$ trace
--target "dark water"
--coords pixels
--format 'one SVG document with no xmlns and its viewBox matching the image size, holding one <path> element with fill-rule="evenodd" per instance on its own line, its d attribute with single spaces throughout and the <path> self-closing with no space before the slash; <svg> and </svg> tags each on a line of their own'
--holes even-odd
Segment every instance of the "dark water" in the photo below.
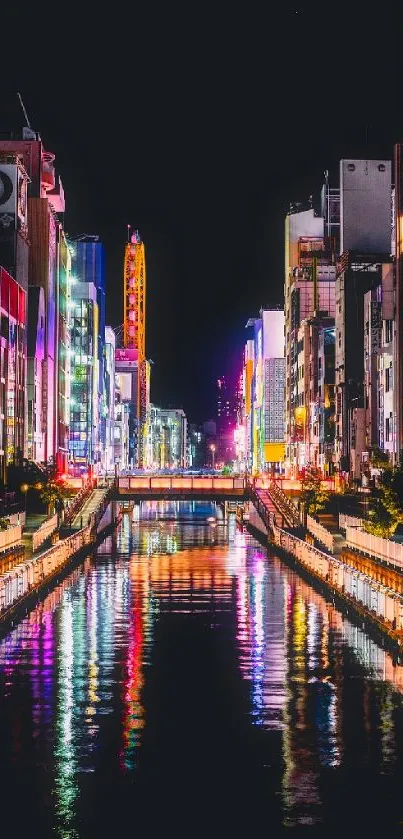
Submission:
<svg viewBox="0 0 403 839">
<path fill-rule="evenodd" d="M 274 555 L 268 555 L 252 538 L 237 531 L 232 518 L 228 525 L 205 523 L 212 510 L 204 505 L 147 505 L 145 522 L 132 524 L 126 516 L 120 530 L 0 642 L 0 700 L 1 836 L 57 837 L 61 839 L 173 835 L 244 836 L 312 835 L 382 833 L 403 829 L 403 672 L 383 650 Z M 167 520 L 173 511 L 181 523 Z"/>
</svg>

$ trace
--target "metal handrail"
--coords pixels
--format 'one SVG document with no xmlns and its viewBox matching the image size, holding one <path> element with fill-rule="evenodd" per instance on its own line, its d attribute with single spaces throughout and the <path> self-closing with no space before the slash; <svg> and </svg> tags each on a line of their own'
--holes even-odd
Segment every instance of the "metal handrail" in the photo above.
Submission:
<svg viewBox="0 0 403 839">
<path fill-rule="evenodd" d="M 301 521 L 298 512 L 280 487 L 273 481 L 270 485 L 269 493 L 273 501 L 285 517 L 293 527 L 301 527 Z"/>
<path fill-rule="evenodd" d="M 93 487 L 91 483 L 88 483 L 78 494 L 73 500 L 71 505 L 68 507 L 64 517 L 64 524 L 71 524 L 72 520 L 77 514 L 77 512 L 85 501 L 86 501 L 92 491 Z"/>
</svg>

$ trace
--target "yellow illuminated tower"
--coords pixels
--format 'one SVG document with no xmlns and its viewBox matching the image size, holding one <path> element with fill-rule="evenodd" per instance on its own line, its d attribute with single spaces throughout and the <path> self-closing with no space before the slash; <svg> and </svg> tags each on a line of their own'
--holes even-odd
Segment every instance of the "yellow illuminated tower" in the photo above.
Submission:
<svg viewBox="0 0 403 839">
<path fill-rule="evenodd" d="M 129 351 L 138 364 L 136 409 L 138 425 L 138 466 L 142 467 L 144 463 L 144 445 L 146 433 L 147 411 L 147 378 L 145 353 L 146 281 L 145 247 L 137 230 L 130 235 L 130 228 L 125 250 L 124 271 L 124 306 L 123 345 L 125 350 Z"/>
</svg>

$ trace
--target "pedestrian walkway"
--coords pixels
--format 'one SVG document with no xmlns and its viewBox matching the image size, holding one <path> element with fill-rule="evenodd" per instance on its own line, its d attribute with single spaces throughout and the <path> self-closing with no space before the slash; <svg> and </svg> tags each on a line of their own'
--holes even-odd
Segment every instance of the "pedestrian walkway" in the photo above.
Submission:
<svg viewBox="0 0 403 839">
<path fill-rule="evenodd" d="M 32 539 L 33 535 L 39 528 L 47 518 L 47 514 L 33 514 L 29 513 L 26 517 L 26 521 L 22 533 L 22 543 L 24 547 L 25 557 L 28 559 L 33 556 Z"/>
<path fill-rule="evenodd" d="M 81 529 L 87 525 L 91 516 L 97 509 L 108 492 L 108 487 L 94 489 L 91 494 L 84 503 L 82 508 L 78 511 L 71 524 L 71 529 L 72 531 Z"/>
<path fill-rule="evenodd" d="M 334 541 L 334 547 L 332 553 L 335 554 L 341 554 L 347 545 L 345 537 L 339 529 L 338 518 L 335 514 L 327 513 L 319 513 L 316 517 L 322 526 L 333 535 Z"/>
</svg>

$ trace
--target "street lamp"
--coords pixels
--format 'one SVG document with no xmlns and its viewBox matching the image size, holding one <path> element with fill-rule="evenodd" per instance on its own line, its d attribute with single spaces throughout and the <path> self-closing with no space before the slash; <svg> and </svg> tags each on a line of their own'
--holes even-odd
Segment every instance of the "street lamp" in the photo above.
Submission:
<svg viewBox="0 0 403 839">
<path fill-rule="evenodd" d="M 27 493 L 29 489 L 29 485 L 25 483 L 20 486 L 21 492 L 23 492 L 25 496 L 25 517 L 26 519 L 27 509 Z"/>
<path fill-rule="evenodd" d="M 210 446 L 210 450 L 212 454 L 212 468 L 214 471 L 215 465 L 215 454 L 216 448 L 215 444 L 211 444 Z"/>
</svg>

